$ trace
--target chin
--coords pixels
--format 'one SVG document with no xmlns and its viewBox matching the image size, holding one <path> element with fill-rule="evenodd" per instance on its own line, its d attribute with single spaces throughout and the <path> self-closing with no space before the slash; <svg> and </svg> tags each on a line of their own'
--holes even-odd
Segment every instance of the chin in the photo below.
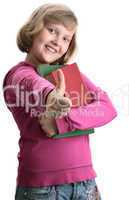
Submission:
<svg viewBox="0 0 129 200">
<path fill-rule="evenodd" d="M 59 59 L 52 59 L 54 60 L 50 59 L 44 59 L 45 63 L 46 63 L 50 64 L 55 62 Z"/>
</svg>

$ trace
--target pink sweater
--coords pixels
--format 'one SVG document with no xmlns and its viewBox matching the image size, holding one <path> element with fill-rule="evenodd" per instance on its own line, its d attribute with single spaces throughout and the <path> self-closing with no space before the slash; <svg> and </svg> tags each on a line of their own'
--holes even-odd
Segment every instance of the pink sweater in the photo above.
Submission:
<svg viewBox="0 0 129 200">
<path fill-rule="evenodd" d="M 22 186 L 45 186 L 75 182 L 95 178 L 96 176 L 92 163 L 89 141 L 89 136 L 87 135 L 58 139 L 52 139 L 47 137 L 39 125 L 37 118 L 37 113 L 45 111 L 43 105 L 49 92 L 54 88 L 54 85 L 45 79 L 39 76 L 34 66 L 26 62 L 20 62 L 9 70 L 4 79 L 3 86 L 9 86 L 4 92 L 4 96 L 7 107 L 11 112 L 16 122 L 20 132 L 19 146 L 20 150 L 18 154 L 19 165 L 18 168 L 17 185 Z M 72 108 L 68 116 L 60 119 L 56 119 L 56 122 L 59 134 L 62 134 L 69 131 L 77 129 L 85 129 L 103 126 L 113 120 L 118 115 L 107 94 L 98 87 L 95 86 L 85 75 L 81 73 L 83 81 L 87 85 L 88 89 L 95 92 L 99 100 L 95 99 L 91 104 L 77 108 Z M 28 105 L 26 100 L 28 99 L 27 92 L 31 92 Z M 20 88 L 21 93 L 18 92 L 18 88 Z M 39 97 L 40 101 L 36 101 Z M 36 95 L 34 94 L 38 94 L 38 98 Z"/>
</svg>

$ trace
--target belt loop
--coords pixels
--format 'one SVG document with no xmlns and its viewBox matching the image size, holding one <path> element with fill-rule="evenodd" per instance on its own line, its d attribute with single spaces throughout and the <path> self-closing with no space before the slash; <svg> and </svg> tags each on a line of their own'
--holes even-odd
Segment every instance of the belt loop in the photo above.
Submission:
<svg viewBox="0 0 129 200">
<path fill-rule="evenodd" d="M 72 183 L 73 193 L 72 200 L 75 200 L 76 199 L 77 191 L 77 184 L 76 183 Z"/>
</svg>

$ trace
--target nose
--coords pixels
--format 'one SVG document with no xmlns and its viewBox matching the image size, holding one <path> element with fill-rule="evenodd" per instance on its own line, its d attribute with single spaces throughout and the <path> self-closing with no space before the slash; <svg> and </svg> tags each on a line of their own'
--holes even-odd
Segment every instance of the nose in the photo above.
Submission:
<svg viewBox="0 0 129 200">
<path fill-rule="evenodd" d="M 55 41 L 52 41 L 52 43 L 54 46 L 58 46 L 58 45 L 57 41 L 53 40 Z"/>
<path fill-rule="evenodd" d="M 54 46 L 60 46 L 61 45 L 61 41 L 59 37 L 57 37 L 53 39 L 52 42 Z"/>
</svg>

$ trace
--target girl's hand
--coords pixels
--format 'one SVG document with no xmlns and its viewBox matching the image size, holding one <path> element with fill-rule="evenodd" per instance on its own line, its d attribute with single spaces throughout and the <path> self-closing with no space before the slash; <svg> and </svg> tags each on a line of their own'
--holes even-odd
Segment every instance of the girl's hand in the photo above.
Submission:
<svg viewBox="0 0 129 200">
<path fill-rule="evenodd" d="M 49 137 L 51 137 L 55 134 L 57 134 L 57 128 L 55 120 L 55 118 L 60 117 L 62 117 L 68 114 L 69 111 L 70 113 L 70 109 L 72 105 L 72 103 L 70 99 L 66 97 L 64 97 L 65 91 L 65 82 L 64 75 L 62 71 L 63 70 L 58 70 L 58 82 L 55 89 L 50 93 L 49 94 L 47 98 L 46 104 L 46 108 L 45 112 L 41 115 L 39 117 L 39 119 L 38 119 L 42 129 L 47 133 L 45 134 Z"/>
<path fill-rule="evenodd" d="M 58 75 L 57 78 L 58 78 L 56 87 L 55 88 L 55 89 L 50 92 L 47 98 L 46 105 L 46 115 L 50 116 L 48 117 L 52 117 L 56 118 L 58 117 L 62 117 L 66 115 L 67 115 L 68 112 L 70 112 L 70 107 L 71 109 L 72 104 L 71 100 L 67 97 L 64 97 L 65 91 L 65 80 L 64 75 L 61 69 L 59 69 L 57 75 Z"/>
<path fill-rule="evenodd" d="M 45 132 L 48 137 L 52 137 L 53 135 L 57 134 L 57 130 L 58 132 L 57 128 L 56 123 L 54 118 L 50 117 L 46 117 L 45 114 L 42 114 L 39 118 L 39 122 L 43 131 L 45 131 Z"/>
</svg>

